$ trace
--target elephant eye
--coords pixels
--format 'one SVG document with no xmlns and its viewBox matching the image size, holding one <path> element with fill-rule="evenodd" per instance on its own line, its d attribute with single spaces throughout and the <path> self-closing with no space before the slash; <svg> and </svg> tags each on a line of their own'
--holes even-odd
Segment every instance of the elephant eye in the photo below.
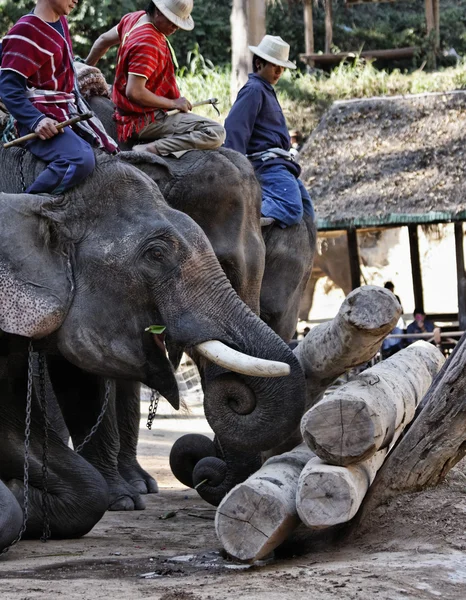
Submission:
<svg viewBox="0 0 466 600">
<path fill-rule="evenodd" d="M 149 250 L 149 254 L 151 258 L 155 260 L 159 260 L 163 258 L 163 253 L 161 248 L 159 247 L 154 247 Z"/>
</svg>

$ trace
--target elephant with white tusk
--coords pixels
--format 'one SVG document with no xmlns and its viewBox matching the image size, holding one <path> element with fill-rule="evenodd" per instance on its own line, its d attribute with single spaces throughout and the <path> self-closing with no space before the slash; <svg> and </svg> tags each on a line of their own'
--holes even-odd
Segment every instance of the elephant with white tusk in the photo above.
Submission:
<svg viewBox="0 0 466 600">
<path fill-rule="evenodd" d="M 181 349 L 195 353 L 200 343 L 218 341 L 231 350 L 271 363 L 266 367 L 285 369 L 276 377 L 263 377 L 263 371 L 244 375 L 244 363 L 236 374 L 231 360 L 227 369 L 204 360 L 205 412 L 211 426 L 224 445 L 252 455 L 273 446 L 298 424 L 304 405 L 304 379 L 301 368 L 286 344 L 240 299 L 223 272 L 203 231 L 190 217 L 168 206 L 155 183 L 139 170 L 117 158 L 98 154 L 95 174 L 62 197 L 22 195 L 19 173 L 24 172 L 27 184 L 44 165 L 17 149 L 0 151 L 0 227 L 2 243 L 0 253 L 0 329 L 10 337 L 34 338 L 46 354 L 52 385 L 75 445 L 81 443 L 98 414 L 100 402 L 107 395 L 116 400 L 108 416 L 116 429 L 117 414 L 138 381 L 160 392 L 177 408 L 180 401 L 173 369 L 163 347 L 146 328 L 155 324 L 165 326 L 165 344 L 171 357 Z M 107 461 L 105 437 L 96 434 L 79 456 L 71 452 L 65 473 L 82 471 L 85 458 L 106 478 L 111 500 L 124 508 L 140 508 L 138 491 L 124 480 L 117 455 Z M 58 506 L 69 500 L 72 511 L 80 495 L 71 482 L 70 494 L 51 499 L 52 534 L 61 535 L 63 515 Z M 20 453 L 19 437 L 23 426 L 20 419 L 11 425 L 0 418 L 1 428 L 15 427 L 16 439 L 3 435 L 0 455 Z M 22 478 L 19 462 L 5 461 L 0 464 L 0 479 L 6 482 Z M 5 384 L 1 410 L 7 412 L 9 405 L 18 403 L 18 396 L 9 392 L 11 375 L 0 370 Z M 26 389 L 25 346 L 18 354 L 18 390 Z M 30 532 L 41 510 L 32 502 Z M 31 489 L 40 489 L 40 481 L 32 477 Z M 119 384 L 103 385 L 107 378 L 114 378 Z M 93 509 L 91 521 L 100 518 L 99 511 Z"/>
</svg>

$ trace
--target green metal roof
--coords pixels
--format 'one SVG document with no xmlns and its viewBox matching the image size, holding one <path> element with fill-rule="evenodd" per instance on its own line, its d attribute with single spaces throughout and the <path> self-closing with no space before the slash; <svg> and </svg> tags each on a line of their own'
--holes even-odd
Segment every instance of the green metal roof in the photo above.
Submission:
<svg viewBox="0 0 466 600">
<path fill-rule="evenodd" d="M 412 214 L 393 213 L 377 216 L 370 216 L 352 217 L 337 219 L 317 219 L 317 227 L 319 231 L 344 230 L 371 227 L 382 227 L 405 226 L 413 224 L 429 224 L 451 222 L 466 221 L 466 210 L 455 213 L 451 212 L 440 212 L 434 211 L 426 213 Z"/>
</svg>

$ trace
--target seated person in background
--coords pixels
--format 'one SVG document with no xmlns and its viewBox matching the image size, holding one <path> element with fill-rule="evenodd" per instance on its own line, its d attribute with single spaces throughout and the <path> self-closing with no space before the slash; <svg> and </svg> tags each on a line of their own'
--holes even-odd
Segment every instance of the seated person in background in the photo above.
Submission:
<svg viewBox="0 0 466 600">
<path fill-rule="evenodd" d="M 402 306 L 401 301 L 399 296 L 394 293 L 395 286 L 394 286 L 393 282 L 389 281 L 388 281 L 384 283 L 384 288 L 389 290 L 392 294 L 393 293 L 400 304 L 400 306 Z"/>
<path fill-rule="evenodd" d="M 110 152 L 115 152 L 118 148 L 107 136 L 98 121 L 82 122 L 71 128 L 67 127 L 60 132 L 56 127 L 58 123 L 68 120 L 71 114 L 82 113 L 88 110 L 77 90 L 72 63 L 72 45 L 66 18 L 75 4 L 69 0 L 38 0 L 34 11 L 20 18 L 3 39 L 2 48 L 0 82 L 0 96 L 6 108 L 15 121 L 16 133 L 21 137 L 32 132 L 36 133 L 38 137 L 25 143 L 25 149 L 49 164 L 32 185 L 25 189 L 27 193 L 41 193 L 60 194 L 79 183 L 94 170 L 95 163 L 94 155 L 91 145 L 101 147 Z"/>
<path fill-rule="evenodd" d="M 400 350 L 404 347 L 403 338 L 390 338 L 388 337 L 383 340 L 381 350 L 383 360 L 391 356 Z M 390 335 L 397 334 L 403 334 L 405 324 L 401 315 L 396 325 L 390 333 Z"/>
<path fill-rule="evenodd" d="M 314 218 L 314 212 L 310 196 L 299 178 L 301 167 L 294 161 L 290 151 L 291 142 L 284 115 L 273 87 L 279 80 L 286 68 L 296 69 L 296 65 L 288 60 L 290 46 L 279 37 L 266 35 L 257 47 L 252 46 L 248 47 L 253 53 L 253 73 L 249 75 L 248 81 L 239 92 L 236 100 L 225 122 L 226 136 L 225 146 L 246 155 L 251 161 L 262 188 L 262 216 L 272 218 L 283 228 L 301 222 L 304 212 Z"/>
<path fill-rule="evenodd" d="M 416 334 L 429 332 L 430 333 L 434 331 L 434 324 L 426 318 L 426 314 L 423 310 L 419 308 L 415 308 L 413 313 L 414 321 L 407 327 L 406 332 L 412 334 Z M 412 343 L 416 341 L 421 338 L 407 338 L 408 344 Z"/>
<path fill-rule="evenodd" d="M 193 105 L 180 94 L 175 77 L 175 58 L 167 38 L 179 29 L 192 30 L 195 25 L 190 15 L 193 7 L 193 0 L 151 0 L 144 11 L 138 11 L 125 15 L 117 26 L 100 36 L 94 44 L 85 62 L 93 67 L 109 48 L 119 44 L 116 72 L 112 98 L 116 107 L 115 114 L 119 140 L 133 145 L 142 142 L 151 142 L 133 146 L 134 151 L 145 151 L 160 155 L 172 154 L 179 156 L 192 149 L 216 149 L 224 142 L 225 130 L 219 123 L 201 116 L 189 114 Z M 174 115 L 166 115 L 173 108 L 181 112 Z"/>
</svg>

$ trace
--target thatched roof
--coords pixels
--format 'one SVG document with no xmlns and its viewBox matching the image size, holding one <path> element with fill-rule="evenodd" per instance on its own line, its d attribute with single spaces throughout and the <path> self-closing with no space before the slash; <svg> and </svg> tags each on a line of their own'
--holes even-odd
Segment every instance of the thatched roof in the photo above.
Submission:
<svg viewBox="0 0 466 600">
<path fill-rule="evenodd" d="M 320 229 L 339 229 L 352 227 L 377 226 L 413 223 L 429 223 L 466 219 L 466 92 L 455 92 L 354 100 L 335 103 L 324 116 L 301 152 L 302 178 L 309 190 L 315 204 Z"/>
</svg>

